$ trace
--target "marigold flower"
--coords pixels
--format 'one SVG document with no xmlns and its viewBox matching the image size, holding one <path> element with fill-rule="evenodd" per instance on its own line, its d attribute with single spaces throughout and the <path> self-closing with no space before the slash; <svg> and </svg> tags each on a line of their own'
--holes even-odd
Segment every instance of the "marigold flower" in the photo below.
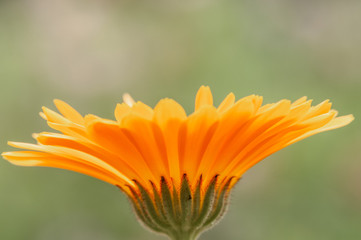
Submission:
<svg viewBox="0 0 361 240">
<path fill-rule="evenodd" d="M 116 105 L 115 120 L 104 119 L 94 115 L 83 116 L 67 104 L 59 100 L 54 101 L 61 115 L 44 107 L 41 116 L 47 121 L 49 126 L 62 133 L 43 132 L 33 135 L 38 143 L 34 144 L 15 142 L 8 142 L 13 147 L 25 149 L 27 151 L 6 152 L 1 155 L 15 165 L 28 166 L 43 166 L 67 169 L 92 176 L 117 186 L 126 193 L 133 205 L 135 212 L 142 223 L 154 231 L 164 233 L 173 239 L 196 239 L 199 233 L 216 222 L 225 213 L 229 191 L 248 169 L 269 155 L 289 145 L 312 135 L 347 125 L 354 119 L 352 115 L 337 117 L 337 111 L 331 109 L 331 103 L 327 100 L 315 106 L 311 106 L 312 100 L 303 97 L 293 102 L 285 100 L 262 106 L 262 97 L 255 95 L 248 96 L 236 101 L 233 93 L 229 94 L 218 107 L 214 106 L 210 88 L 202 86 L 198 91 L 195 102 L 195 111 L 188 116 L 180 104 L 171 99 L 161 99 L 154 109 L 141 102 L 136 102 L 128 95 L 124 95 L 124 103 Z"/>
</svg>

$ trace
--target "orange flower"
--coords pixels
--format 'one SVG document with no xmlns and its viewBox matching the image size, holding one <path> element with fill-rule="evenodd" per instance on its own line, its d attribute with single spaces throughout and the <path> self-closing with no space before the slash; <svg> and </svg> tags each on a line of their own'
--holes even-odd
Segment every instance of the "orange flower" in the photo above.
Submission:
<svg viewBox="0 0 361 240">
<path fill-rule="evenodd" d="M 331 109 L 331 103 L 327 100 L 316 106 L 311 106 L 311 101 L 304 97 L 292 102 L 288 100 L 282 100 L 276 103 L 262 105 L 262 97 L 255 95 L 245 97 L 235 102 L 235 96 L 231 92 L 218 107 L 214 106 L 210 88 L 202 86 L 197 93 L 194 112 L 187 116 L 181 105 L 171 99 L 161 99 L 154 109 L 141 102 L 136 102 L 128 95 L 124 95 L 124 103 L 116 105 L 115 120 L 104 119 L 94 115 L 88 115 L 84 117 L 67 104 L 59 100 L 54 101 L 61 115 L 44 107 L 41 116 L 47 121 L 49 126 L 62 133 L 45 132 L 33 135 L 39 144 L 8 142 L 11 146 L 28 150 L 26 151 L 6 152 L 1 155 L 15 165 L 28 166 L 44 166 L 68 169 L 89 175 L 120 187 L 130 198 L 139 217 L 151 229 L 168 234 L 172 239 L 194 239 L 198 233 L 216 219 L 215 210 L 223 207 L 228 191 L 248 169 L 269 155 L 289 145 L 312 135 L 347 125 L 354 119 L 352 115 L 337 117 L 337 111 Z M 203 210 L 205 216 L 201 219 Z M 188 225 L 183 224 L 188 219 Z"/>
</svg>

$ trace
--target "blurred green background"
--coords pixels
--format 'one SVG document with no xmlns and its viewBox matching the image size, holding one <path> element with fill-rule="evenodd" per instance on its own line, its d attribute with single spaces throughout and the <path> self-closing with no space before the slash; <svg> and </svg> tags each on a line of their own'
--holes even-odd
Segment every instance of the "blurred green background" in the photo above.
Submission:
<svg viewBox="0 0 361 240">
<path fill-rule="evenodd" d="M 176 99 L 191 113 L 195 94 L 200 85 L 208 85 L 212 88 L 216 104 L 232 90 L 239 98 L 253 93 L 263 95 L 266 103 L 286 98 L 294 100 L 306 94 L 317 103 L 329 98 L 341 115 L 353 113 L 357 119 L 350 126 L 318 135 L 291 146 L 273 155 L 247 172 L 233 191 L 229 212 L 219 225 L 202 235 L 200 239 L 281 240 L 320 240 L 361 239 L 361 137 L 360 133 L 361 67 L 361 0 L 318 0 L 314 1 L 280 0 L 191 0 L 119 1 L 29 0 L 25 1 L 0 1 L 0 152 L 13 149 L 6 145 L 7 140 L 33 142 L 31 134 L 49 129 L 38 113 L 44 105 L 53 108 L 52 99 L 58 98 L 68 102 L 83 114 L 92 113 L 111 118 L 116 104 L 124 92 L 129 92 L 137 99 L 154 106 L 160 98 L 169 97 Z M 147 232 L 138 224 L 124 195 L 115 187 L 84 175 L 57 169 L 16 167 L 3 160 L 0 163 L 0 240 L 111 240 L 126 239 L 133 240 L 166 239 Z"/>
</svg>

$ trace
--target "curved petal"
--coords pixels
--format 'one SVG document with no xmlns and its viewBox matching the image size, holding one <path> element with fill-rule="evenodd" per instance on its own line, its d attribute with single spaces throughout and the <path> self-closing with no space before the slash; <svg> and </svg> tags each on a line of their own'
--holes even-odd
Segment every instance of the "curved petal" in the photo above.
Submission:
<svg viewBox="0 0 361 240">
<path fill-rule="evenodd" d="M 197 93 L 195 103 L 195 111 L 199 110 L 201 107 L 206 106 L 213 106 L 213 97 L 210 88 L 207 86 L 201 86 Z"/>
</svg>

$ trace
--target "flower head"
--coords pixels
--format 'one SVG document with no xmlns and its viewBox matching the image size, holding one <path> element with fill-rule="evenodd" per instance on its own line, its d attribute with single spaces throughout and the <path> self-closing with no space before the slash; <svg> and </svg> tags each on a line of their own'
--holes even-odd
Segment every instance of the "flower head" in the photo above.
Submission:
<svg viewBox="0 0 361 240">
<path fill-rule="evenodd" d="M 218 219 L 224 209 L 229 190 L 248 169 L 269 155 L 289 145 L 312 135 L 347 125 L 354 119 L 352 115 L 337 117 L 337 111 L 331 109 L 331 103 L 327 100 L 315 106 L 311 106 L 312 100 L 303 97 L 293 102 L 285 100 L 270 104 L 262 105 L 262 97 L 255 95 L 248 96 L 236 101 L 232 92 L 216 108 L 209 87 L 202 86 L 197 93 L 194 112 L 188 116 L 179 103 L 171 99 L 162 99 L 153 109 L 141 102 L 136 102 L 128 95 L 124 95 L 124 102 L 115 107 L 115 120 L 104 119 L 94 115 L 83 116 L 67 104 L 59 100 L 53 101 L 61 114 L 44 107 L 41 116 L 47 121 L 49 126 L 61 133 L 45 132 L 34 134 L 37 144 L 9 142 L 12 147 L 25 149 L 27 151 L 6 152 L 1 155 L 15 165 L 28 166 L 46 166 L 71 170 L 89 175 L 120 187 L 130 198 L 141 221 L 151 229 L 165 233 L 175 239 L 186 239 L 181 237 L 188 234 L 190 239 Z"/>
</svg>

